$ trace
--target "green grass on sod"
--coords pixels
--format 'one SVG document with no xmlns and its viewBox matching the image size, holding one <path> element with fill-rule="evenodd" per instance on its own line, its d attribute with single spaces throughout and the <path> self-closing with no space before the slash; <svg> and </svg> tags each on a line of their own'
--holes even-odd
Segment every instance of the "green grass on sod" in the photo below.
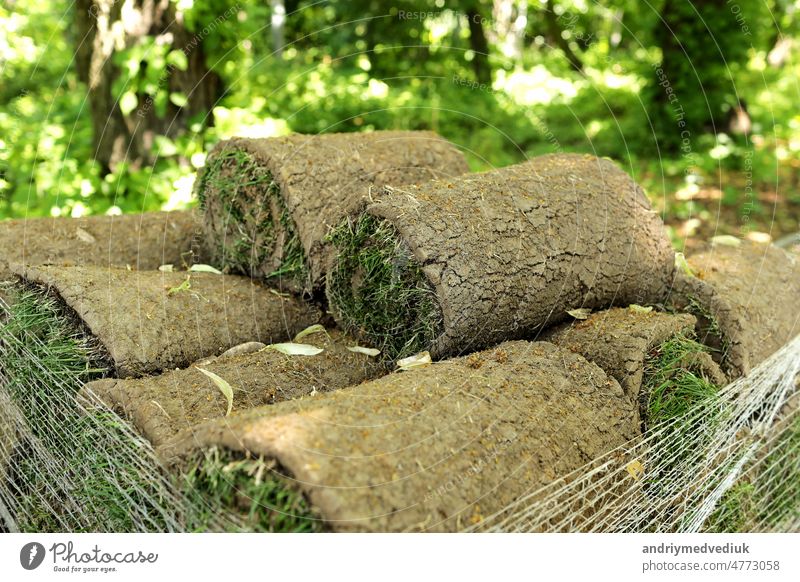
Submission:
<svg viewBox="0 0 800 582">
<path fill-rule="evenodd" d="M 346 330 L 360 335 L 391 359 L 397 359 L 417 353 L 428 348 L 443 329 L 443 317 L 434 290 L 408 248 L 392 225 L 365 213 L 353 221 L 347 220 L 333 230 L 329 238 L 336 248 L 337 256 L 334 267 L 328 275 L 328 294 L 342 318 Z"/>
<path fill-rule="evenodd" d="M 771 450 L 763 464 L 763 469 L 757 474 L 755 483 L 758 497 L 758 511 L 757 522 L 779 527 L 783 524 L 798 520 L 800 516 L 800 414 L 780 435 L 771 446 Z"/>
<path fill-rule="evenodd" d="M 30 430 L 29 442 L 17 446 L 8 481 L 18 501 L 17 524 L 21 531 L 163 531 L 174 529 L 173 518 L 164 510 L 170 504 L 170 493 L 158 471 L 150 448 L 115 413 L 103 408 L 86 408 L 76 400 L 83 383 L 104 376 L 110 368 L 103 350 L 73 314 L 67 312 L 56 299 L 39 290 L 23 289 L 19 293 L 0 329 L 2 364 L 10 396 L 21 411 Z"/>
<path fill-rule="evenodd" d="M 644 417 L 649 428 L 669 422 L 673 419 L 680 418 L 695 410 L 698 405 L 708 407 L 710 415 L 715 416 L 718 388 L 690 367 L 693 356 L 706 352 L 705 346 L 690 338 L 680 335 L 665 342 L 650 354 L 645 361 L 642 395 L 645 413 Z"/>
<path fill-rule="evenodd" d="M 708 519 L 704 525 L 704 531 L 712 533 L 724 533 L 745 532 L 749 530 L 755 505 L 755 496 L 756 490 L 752 483 L 742 481 L 733 485 L 723 496 L 712 515 Z"/>
<path fill-rule="evenodd" d="M 800 415 L 786 429 L 769 444 L 770 451 L 764 460 L 755 465 L 735 484 L 724 494 L 716 510 L 709 518 L 705 526 L 706 531 L 715 532 L 747 532 L 757 530 L 784 531 L 800 518 Z"/>
<path fill-rule="evenodd" d="M 232 526 L 228 529 L 258 532 L 314 532 L 322 530 L 322 522 L 313 512 L 308 502 L 302 494 L 289 488 L 286 481 L 276 470 L 275 464 L 260 458 L 252 458 L 213 448 L 199 457 L 184 476 L 187 498 L 197 510 L 192 528 L 197 531 L 204 531 L 209 518 L 222 513 L 226 514 Z"/>
<path fill-rule="evenodd" d="M 231 147 L 213 157 L 201 175 L 198 190 L 201 205 L 208 204 L 207 195 L 212 191 L 222 206 L 223 218 L 226 224 L 233 225 L 226 240 L 219 239 L 217 252 L 222 261 L 222 266 L 234 271 L 254 275 L 254 270 L 271 259 L 278 237 L 269 203 L 274 201 L 280 210 L 280 221 L 283 231 L 280 266 L 272 272 L 263 274 L 266 279 L 290 280 L 300 285 L 304 284 L 308 273 L 305 254 L 289 211 L 271 172 L 258 164 L 257 160 L 248 152 Z M 234 230 L 237 234 L 230 236 Z"/>
<path fill-rule="evenodd" d="M 673 513 L 679 510 L 668 502 L 678 494 L 676 485 L 705 470 L 705 452 L 713 441 L 716 429 L 725 419 L 729 409 L 721 402 L 717 386 L 705 379 L 692 363 L 696 356 L 706 351 L 705 347 L 689 337 L 678 335 L 665 342 L 649 354 L 645 360 L 640 406 L 642 419 L 648 436 L 652 438 L 647 464 L 649 468 L 646 483 L 647 494 L 653 499 L 653 505 L 659 511 Z M 690 494 L 704 496 L 706 489 L 702 488 Z M 689 510 L 682 518 L 691 519 L 693 511 Z M 700 505 L 700 499 L 686 507 L 693 508 Z"/>
</svg>

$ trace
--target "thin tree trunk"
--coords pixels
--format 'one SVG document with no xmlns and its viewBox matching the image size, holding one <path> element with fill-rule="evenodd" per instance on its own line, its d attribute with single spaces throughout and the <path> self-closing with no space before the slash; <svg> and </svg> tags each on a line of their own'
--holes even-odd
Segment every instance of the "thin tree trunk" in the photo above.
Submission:
<svg viewBox="0 0 800 582">
<path fill-rule="evenodd" d="M 548 0 L 545 9 L 545 19 L 548 35 L 551 42 L 555 42 L 556 46 L 563 52 L 571 67 L 578 72 L 583 72 L 583 65 L 582 61 L 579 57 L 572 49 L 568 41 L 562 35 L 563 31 L 558 22 L 558 17 L 554 11 L 554 0 Z"/>
<path fill-rule="evenodd" d="M 485 32 L 483 25 L 484 19 L 477 5 L 472 5 L 466 11 L 470 33 L 470 46 L 474 54 L 472 65 L 477 81 L 484 84 L 490 84 L 492 79 L 492 73 L 488 58 L 489 48 Z"/>
<path fill-rule="evenodd" d="M 168 0 L 76 0 L 75 22 L 77 31 L 76 68 L 78 78 L 87 84 L 94 136 L 94 157 L 101 165 L 102 174 L 110 172 L 122 161 L 136 168 L 154 162 L 153 143 L 157 135 L 175 137 L 185 131 L 190 119 L 198 115 L 208 115 L 205 123 L 212 124 L 210 112 L 221 91 L 219 76 L 207 69 L 201 34 L 193 34 L 184 27 L 182 13 Z M 134 46 L 147 36 L 158 37 L 161 42 L 169 42 L 172 50 L 181 50 L 186 57 L 186 69 L 170 66 L 164 70 L 158 89 L 171 95 L 178 93 L 186 96 L 186 102 L 179 106 L 168 100 L 164 111 L 157 111 L 152 96 L 142 92 L 136 94 L 138 104 L 134 110 L 123 112 L 114 89 L 115 82 L 123 73 L 113 58 L 120 50 Z M 124 6 L 126 18 L 121 17 Z"/>
<path fill-rule="evenodd" d="M 286 7 L 283 0 L 270 0 L 271 12 L 271 27 L 273 50 L 275 58 L 280 59 L 283 53 L 283 49 L 285 42 L 284 35 L 284 31 L 286 16 Z"/>
</svg>

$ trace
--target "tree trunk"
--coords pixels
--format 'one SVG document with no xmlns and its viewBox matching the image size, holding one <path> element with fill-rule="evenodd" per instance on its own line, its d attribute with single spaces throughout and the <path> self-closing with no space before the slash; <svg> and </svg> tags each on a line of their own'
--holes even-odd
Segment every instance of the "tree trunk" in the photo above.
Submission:
<svg viewBox="0 0 800 582">
<path fill-rule="evenodd" d="M 478 82 L 484 84 L 490 84 L 492 79 L 492 74 L 488 58 L 489 48 L 484 29 L 483 24 L 484 19 L 477 5 L 473 4 L 466 11 L 470 33 L 470 47 L 474 54 L 472 65 Z"/>
<path fill-rule="evenodd" d="M 524 45 L 527 22 L 528 4 L 526 0 L 493 0 L 493 17 L 495 32 L 492 39 L 501 49 L 505 57 L 512 59 L 520 59 Z"/>
<path fill-rule="evenodd" d="M 109 173 L 122 161 L 135 168 L 154 162 L 153 142 L 157 134 L 174 138 L 185 131 L 190 119 L 200 114 L 207 115 L 205 122 L 211 124 L 210 112 L 221 91 L 220 78 L 206 67 L 201 34 L 192 34 L 184 26 L 182 13 L 168 0 L 77 0 L 75 18 L 77 31 L 76 64 L 78 78 L 87 84 L 94 135 L 95 159 L 101 164 L 103 173 Z M 150 95 L 132 83 L 127 86 L 136 91 L 137 104 L 132 111 L 123 112 L 113 84 L 123 73 L 113 57 L 122 51 L 136 45 L 149 36 L 155 37 L 157 43 L 169 43 L 170 49 L 182 51 L 186 58 L 186 69 L 168 65 L 159 78 L 157 92 L 165 92 L 167 96 L 178 93 L 185 95 L 188 99 L 179 105 L 167 99 L 165 108 L 155 107 L 156 94 Z M 141 63 L 142 70 L 148 65 Z"/>
<path fill-rule="evenodd" d="M 545 19 L 549 41 L 557 46 L 564 54 L 572 68 L 578 72 L 583 72 L 583 64 L 580 58 L 572 49 L 568 41 L 562 35 L 563 30 L 558 22 L 558 17 L 554 11 L 554 0 L 548 0 L 545 9 Z"/>
<path fill-rule="evenodd" d="M 283 52 L 283 48 L 285 43 L 284 36 L 284 31 L 286 16 L 286 7 L 283 0 L 270 0 L 271 12 L 271 29 L 273 49 L 273 56 L 277 59 L 281 59 Z"/>
</svg>

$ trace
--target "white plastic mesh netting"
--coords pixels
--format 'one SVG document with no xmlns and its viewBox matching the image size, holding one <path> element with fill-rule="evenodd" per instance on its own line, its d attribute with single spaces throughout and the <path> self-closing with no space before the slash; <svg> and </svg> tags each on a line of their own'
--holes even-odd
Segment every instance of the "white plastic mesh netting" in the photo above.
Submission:
<svg viewBox="0 0 800 582">
<path fill-rule="evenodd" d="M 800 370 L 800 335 L 747 375 L 691 406 L 686 413 L 649 428 L 641 438 L 615 450 L 539 490 L 532 491 L 472 527 L 468 531 L 546 532 L 553 531 L 629 532 L 790 531 L 800 530 L 800 411 L 797 381 Z M 204 498 L 186 490 L 185 481 L 163 470 L 152 447 L 130 425 L 98 401 L 78 398 L 81 385 L 101 373 L 103 364 L 89 337 L 58 314 L 55 303 L 23 297 L 12 309 L 4 305 L 0 336 L 0 520 L 7 531 L 215 531 L 240 529 L 236 515 L 205 504 Z"/>
</svg>

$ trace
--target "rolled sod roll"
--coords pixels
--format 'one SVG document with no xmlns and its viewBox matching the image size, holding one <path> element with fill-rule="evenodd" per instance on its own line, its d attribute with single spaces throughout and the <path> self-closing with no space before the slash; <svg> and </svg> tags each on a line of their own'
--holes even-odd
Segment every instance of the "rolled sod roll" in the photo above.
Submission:
<svg viewBox="0 0 800 582">
<path fill-rule="evenodd" d="M 164 264 L 182 265 L 206 261 L 207 255 L 201 237 L 201 218 L 193 211 L 178 212 L 161 212 L 114 216 L 94 216 L 75 219 L 69 218 L 44 218 L 0 221 L 0 282 L 14 279 L 9 269 L 10 264 L 41 265 L 91 265 L 153 270 Z M 0 288 L 0 300 L 9 301 L 7 296 Z"/>
<path fill-rule="evenodd" d="M 228 357 L 222 356 L 184 369 L 139 379 L 102 379 L 86 384 L 83 393 L 96 395 L 110 408 L 130 419 L 141 433 L 155 446 L 160 446 L 184 430 L 208 420 L 226 416 L 228 401 L 215 382 L 199 369 L 213 373 L 230 385 L 233 393 L 232 410 L 239 411 L 326 392 L 357 384 L 381 374 L 385 368 L 368 355 L 346 349 L 357 344 L 336 330 L 312 334 L 302 339 L 302 343 L 324 350 L 316 355 L 292 355 L 270 348 Z"/>
<path fill-rule="evenodd" d="M 77 330 L 83 329 L 97 340 L 98 348 L 105 354 L 104 358 L 116 377 L 134 377 L 186 366 L 204 357 L 217 355 L 234 346 L 249 341 L 275 342 L 284 340 L 319 320 L 320 314 L 316 308 L 266 288 L 244 277 L 191 272 L 134 271 L 95 267 L 11 267 L 25 286 L 34 286 L 45 296 L 56 296 L 66 314 L 73 315 Z"/>
<path fill-rule="evenodd" d="M 397 358 L 428 349 L 435 358 L 477 349 L 509 339 L 534 337 L 541 328 L 560 322 L 574 308 L 602 309 L 613 304 L 658 303 L 666 297 L 673 275 L 675 257 L 660 220 L 635 182 L 611 161 L 584 155 L 561 154 L 538 157 L 525 163 L 490 172 L 399 189 L 388 189 L 330 234 L 338 252 L 328 273 L 326 287 L 330 308 L 339 325 Z"/>
<path fill-rule="evenodd" d="M 161 212 L 115 216 L 94 216 L 75 219 L 69 218 L 46 218 L 0 221 L 0 276 L 5 280 L 10 278 L 9 264 L 37 265 L 89 265 L 130 268 L 142 270 L 156 270 L 160 265 L 172 263 L 179 266 L 184 262 L 191 263 L 191 252 L 199 253 L 201 221 L 194 211 L 179 212 Z"/>
<path fill-rule="evenodd" d="M 294 135 L 280 138 L 256 139 L 237 138 L 221 142 L 211 152 L 197 182 L 197 193 L 203 207 L 206 234 L 214 262 L 228 270 L 267 280 L 285 290 L 309 292 L 321 286 L 327 264 L 328 245 L 324 241 L 330 227 L 338 223 L 374 191 L 387 184 L 402 185 L 455 176 L 469 171 L 464 157 L 453 145 L 434 133 L 423 131 L 381 131 L 355 134 Z"/>
<path fill-rule="evenodd" d="M 748 374 L 750 370 L 800 333 L 800 319 L 797 308 L 800 291 L 800 262 L 796 256 L 774 246 L 741 241 L 737 246 L 717 245 L 687 258 L 692 275 L 681 272 L 677 275 L 670 301 L 676 308 L 685 309 L 698 317 L 698 337 L 716 350 L 724 370 L 732 379 Z"/>
<path fill-rule="evenodd" d="M 586 320 L 578 320 L 549 329 L 542 334 L 541 338 L 579 354 L 599 366 L 609 375 L 618 381 L 628 396 L 635 401 L 639 401 L 643 384 L 647 373 L 646 365 L 649 357 L 666 348 L 675 350 L 671 361 L 676 368 L 695 371 L 718 387 L 727 384 L 726 377 L 707 352 L 692 349 L 696 320 L 691 314 L 672 314 L 643 309 L 637 305 L 626 308 L 614 308 L 593 313 Z"/>
<path fill-rule="evenodd" d="M 163 460 L 177 468 L 211 448 L 224 449 L 274 461 L 288 488 L 300 488 L 330 529 L 341 531 L 456 531 L 478 522 L 529 491 L 534 491 L 638 435 L 634 409 L 618 383 L 584 358 L 548 343 L 515 341 L 472 355 L 385 376 L 376 380 L 315 397 L 285 402 L 233 415 L 191 429 L 159 449 Z"/>
</svg>

